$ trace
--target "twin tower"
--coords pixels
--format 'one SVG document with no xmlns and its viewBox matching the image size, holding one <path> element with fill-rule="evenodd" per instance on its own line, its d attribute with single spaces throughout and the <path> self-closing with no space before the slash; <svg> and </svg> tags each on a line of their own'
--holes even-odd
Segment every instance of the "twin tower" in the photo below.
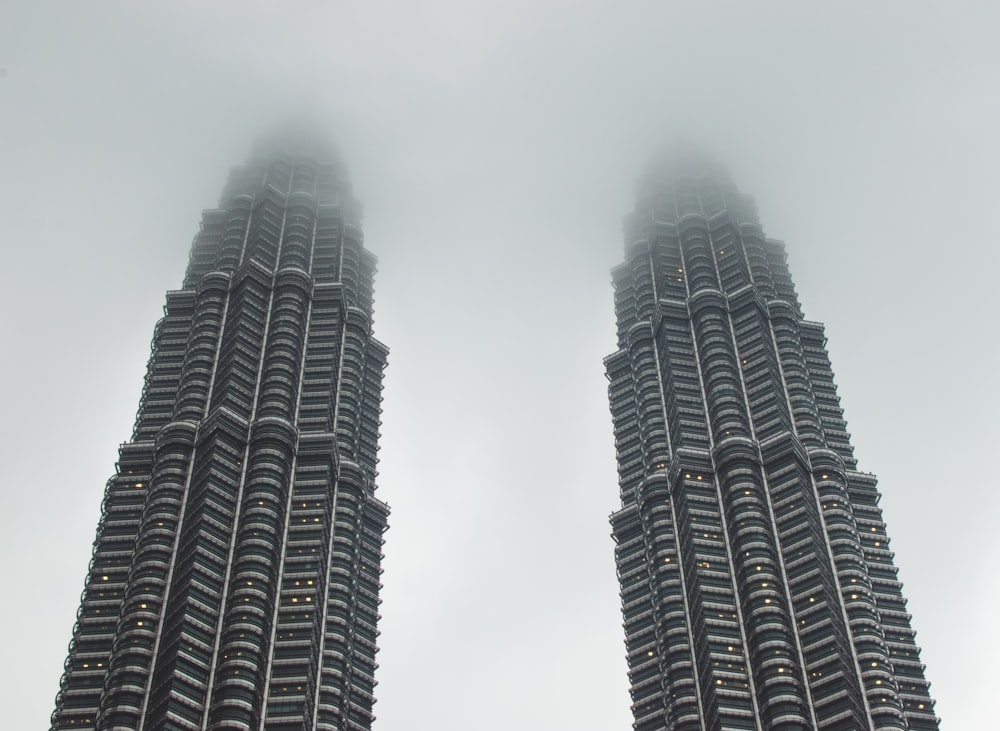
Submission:
<svg viewBox="0 0 1000 731">
<path fill-rule="evenodd" d="M 267 144 L 231 174 L 219 208 L 205 212 L 181 289 L 167 293 L 164 315 L 156 327 L 136 424 L 106 488 L 91 562 L 51 722 L 51 729 L 141 730 L 358 731 L 371 729 L 382 548 L 389 508 L 375 495 L 382 377 L 388 351 L 372 334 L 374 257 L 363 245 L 358 206 L 335 154 L 321 145 Z M 648 173 L 626 225 L 626 259 L 613 273 L 619 349 L 606 359 L 622 505 L 612 516 L 636 731 L 938 729 L 887 536 L 874 477 L 857 469 L 833 381 L 822 325 L 803 319 L 780 243 L 764 237 L 750 202 L 713 166 L 681 163 Z"/>
</svg>

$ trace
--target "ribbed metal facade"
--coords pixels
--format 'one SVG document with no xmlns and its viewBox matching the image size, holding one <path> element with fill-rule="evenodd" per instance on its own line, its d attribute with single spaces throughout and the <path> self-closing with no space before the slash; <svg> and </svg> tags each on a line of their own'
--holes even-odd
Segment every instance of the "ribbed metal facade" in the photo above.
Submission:
<svg viewBox="0 0 1000 731">
<path fill-rule="evenodd" d="M 90 568 L 51 722 L 52 729 L 329 729 L 371 728 L 383 534 L 389 508 L 374 496 L 382 378 L 388 350 L 371 336 L 374 256 L 364 248 L 358 210 L 342 168 L 331 153 L 262 145 L 246 166 L 233 170 L 219 209 L 205 212 L 181 290 L 167 293 L 165 313 L 155 329 L 143 395 L 131 440 L 120 448 L 116 474 L 108 482 Z"/>
<path fill-rule="evenodd" d="M 623 505 L 613 516 L 635 730 L 908 729 L 926 731 L 939 728 L 890 549 L 874 475 L 858 471 L 835 387 L 822 324 L 803 319 L 782 243 L 765 238 L 751 203 L 714 166 L 699 163 L 681 173 L 654 169 L 641 181 L 635 210 L 626 220 L 626 261 L 613 270 L 619 349 L 606 359 Z"/>
</svg>

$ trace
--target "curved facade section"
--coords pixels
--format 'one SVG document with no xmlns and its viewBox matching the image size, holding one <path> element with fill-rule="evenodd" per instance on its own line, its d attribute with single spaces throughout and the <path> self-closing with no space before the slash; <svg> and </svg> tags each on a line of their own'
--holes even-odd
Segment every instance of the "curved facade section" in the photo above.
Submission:
<svg viewBox="0 0 1000 731">
<path fill-rule="evenodd" d="M 939 728 L 882 522 L 874 477 L 857 472 L 820 325 L 803 319 L 782 243 L 765 238 L 752 204 L 713 162 L 678 158 L 672 171 L 653 167 L 640 184 L 635 211 L 626 218 L 626 260 L 612 271 L 619 350 L 606 359 L 622 504 L 611 517 L 621 594 L 635 729 L 819 729 L 840 731 Z"/>
<path fill-rule="evenodd" d="M 338 158 L 322 144 L 277 138 L 262 145 L 246 165 L 233 171 L 218 209 L 205 211 L 181 290 L 168 293 L 164 318 L 158 322 L 132 441 L 121 448 L 117 474 L 108 482 L 94 553 L 50 728 L 155 729 L 370 729 L 373 716 L 382 544 L 389 508 L 375 497 L 382 377 L 388 350 L 371 335 L 375 257 L 364 248 L 356 204 Z"/>
</svg>

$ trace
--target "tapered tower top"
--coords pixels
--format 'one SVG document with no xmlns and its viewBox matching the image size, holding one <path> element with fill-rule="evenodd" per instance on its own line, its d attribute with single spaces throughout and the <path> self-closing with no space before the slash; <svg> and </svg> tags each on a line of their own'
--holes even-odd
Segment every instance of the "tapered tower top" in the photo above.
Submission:
<svg viewBox="0 0 1000 731">
<path fill-rule="evenodd" d="M 233 169 L 221 196 L 220 208 L 228 208 L 239 197 L 257 198 L 270 192 L 290 201 L 293 196 L 312 198 L 315 205 L 336 206 L 345 223 L 360 226 L 363 208 L 354 196 L 347 166 L 337 149 L 332 143 L 326 129 L 318 121 L 304 117 L 294 117 L 274 126 L 256 142 L 246 163 Z"/>
<path fill-rule="evenodd" d="M 675 223 L 685 216 L 691 214 L 711 218 L 725 211 L 733 215 L 737 223 L 759 224 L 756 208 L 752 198 L 741 193 L 733 182 L 729 169 L 704 149 L 695 145 L 685 145 L 672 148 L 657 155 L 640 176 L 636 186 L 636 202 L 634 211 L 625 218 L 624 225 L 627 248 L 636 241 L 647 237 L 654 223 Z"/>
</svg>

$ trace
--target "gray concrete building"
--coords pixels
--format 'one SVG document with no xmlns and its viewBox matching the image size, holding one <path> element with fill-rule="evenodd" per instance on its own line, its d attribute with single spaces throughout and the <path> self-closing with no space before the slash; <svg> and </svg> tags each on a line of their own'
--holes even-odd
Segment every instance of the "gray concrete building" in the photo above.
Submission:
<svg viewBox="0 0 1000 731">
<path fill-rule="evenodd" d="M 822 324 L 804 319 L 789 271 L 783 244 L 765 237 L 752 204 L 712 162 L 682 156 L 651 168 L 639 183 L 636 206 L 625 222 L 625 261 L 613 270 L 618 350 L 606 359 L 620 483 L 621 508 L 611 516 L 623 612 L 634 726 L 637 731 L 824 729 L 842 731 L 897 729 L 930 731 L 939 727 L 891 552 L 874 475 L 858 470 L 840 406 Z"/>
</svg>

